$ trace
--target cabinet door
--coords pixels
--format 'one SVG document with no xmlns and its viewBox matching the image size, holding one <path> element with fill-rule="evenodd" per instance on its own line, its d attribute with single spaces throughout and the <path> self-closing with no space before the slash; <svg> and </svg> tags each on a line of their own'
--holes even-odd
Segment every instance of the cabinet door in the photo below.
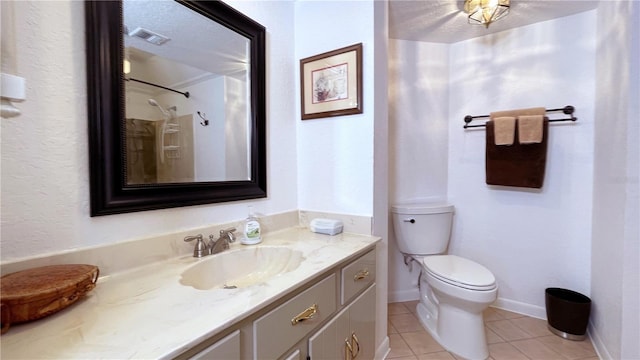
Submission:
<svg viewBox="0 0 640 360">
<path fill-rule="evenodd" d="M 375 284 L 370 287 L 353 302 L 349 307 L 350 333 L 348 335 L 352 337 L 352 345 L 355 353 L 357 346 L 359 349 L 354 359 L 361 360 L 373 359 L 375 354 L 375 307 L 376 303 L 375 288 Z"/>
<path fill-rule="evenodd" d="M 311 360 L 332 360 L 373 359 L 375 354 L 375 306 L 376 302 L 375 291 L 375 284 L 373 284 L 352 303 L 309 339 L 309 355 Z"/>
<path fill-rule="evenodd" d="M 311 360 L 348 360 L 351 358 L 345 356 L 346 346 L 345 341 L 349 341 L 350 337 L 349 328 L 349 314 L 348 309 L 344 309 L 327 324 L 309 339 L 309 356 Z"/>
<path fill-rule="evenodd" d="M 240 359 L 240 331 L 237 330 L 224 338 L 192 357 L 190 359 L 204 360 L 209 359 Z"/>
</svg>

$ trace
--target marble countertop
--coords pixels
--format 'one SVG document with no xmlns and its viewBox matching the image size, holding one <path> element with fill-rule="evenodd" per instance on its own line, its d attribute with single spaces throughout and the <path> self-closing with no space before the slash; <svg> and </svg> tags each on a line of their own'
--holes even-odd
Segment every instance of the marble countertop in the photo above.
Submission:
<svg viewBox="0 0 640 360">
<path fill-rule="evenodd" d="M 97 287 L 84 299 L 59 313 L 29 323 L 12 325 L 9 331 L 0 338 L 2 359 L 35 359 L 39 358 L 58 359 L 123 359 L 127 358 L 148 359 L 172 358 L 223 330 L 304 283 L 310 278 L 327 270 L 379 241 L 378 237 L 345 233 L 334 236 L 311 233 L 307 228 L 297 227 L 265 234 L 261 244 L 253 246 L 285 246 L 302 252 L 304 258 L 299 267 L 290 272 L 279 275 L 265 282 L 244 288 L 232 289 L 200 290 L 180 284 L 181 273 L 194 264 L 209 258 L 197 259 L 187 255 L 99 278 Z M 247 247 L 237 242 L 231 245 L 231 250 Z"/>
</svg>

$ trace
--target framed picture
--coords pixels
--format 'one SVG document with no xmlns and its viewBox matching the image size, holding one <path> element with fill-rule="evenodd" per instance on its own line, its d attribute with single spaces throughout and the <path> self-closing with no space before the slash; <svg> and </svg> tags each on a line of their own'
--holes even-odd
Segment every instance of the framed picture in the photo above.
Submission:
<svg viewBox="0 0 640 360">
<path fill-rule="evenodd" d="M 362 113 L 362 43 L 353 45 L 300 60 L 301 94 L 301 116 L 303 120 Z"/>
</svg>

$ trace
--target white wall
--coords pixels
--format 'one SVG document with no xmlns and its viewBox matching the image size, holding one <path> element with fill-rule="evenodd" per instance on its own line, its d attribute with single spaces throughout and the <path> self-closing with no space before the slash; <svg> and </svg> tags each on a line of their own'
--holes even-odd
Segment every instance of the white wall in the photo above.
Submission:
<svg viewBox="0 0 640 360">
<path fill-rule="evenodd" d="M 296 1 L 296 60 L 363 42 L 363 114 L 316 119 L 302 121 L 298 104 L 296 116 L 298 147 L 298 204 L 301 209 L 370 216 L 374 216 L 374 233 L 384 238 L 378 248 L 377 283 L 376 336 L 376 358 L 383 358 L 388 349 L 386 312 L 387 282 L 387 237 L 388 233 L 387 206 L 387 114 L 386 103 L 387 73 L 386 50 L 387 28 L 387 3 L 374 1 Z M 300 88 L 299 84 L 295 89 L 299 95 Z"/>
<path fill-rule="evenodd" d="M 612 2 L 601 2 L 598 8 L 597 59 L 597 78 L 595 135 L 594 188 L 591 297 L 593 301 L 590 332 L 595 344 L 603 359 L 640 359 L 640 251 L 639 222 L 640 214 L 639 175 L 640 153 L 638 142 L 640 135 L 638 116 L 640 112 L 640 73 L 638 67 L 640 63 L 640 3 L 631 1 L 616 1 Z"/>
<path fill-rule="evenodd" d="M 374 170 L 373 179 L 374 197 L 372 233 L 383 238 L 377 247 L 376 284 L 377 290 L 376 301 L 376 359 L 384 358 L 389 348 L 388 342 L 387 319 L 389 239 L 388 194 L 389 190 L 389 124 L 388 93 L 389 86 L 388 71 L 389 67 L 388 32 L 388 1 L 374 1 L 374 64 L 373 68 L 375 76 L 373 82 L 374 86 Z"/>
<path fill-rule="evenodd" d="M 271 214 L 297 209 L 296 134 L 296 108 L 292 99 L 296 99 L 293 30 L 294 7 L 292 2 L 231 1 L 231 5 L 267 27 L 267 75 L 268 177 L 268 199 L 208 205 L 89 218 L 89 176 L 88 167 L 86 75 L 83 2 L 74 1 L 36 2 L 14 2 L 16 33 L 11 37 L 16 43 L 17 75 L 25 77 L 27 82 L 26 101 L 17 105 L 23 111 L 20 117 L 0 120 L 2 168 L 1 201 L 2 221 L 0 245 L 2 261 L 146 237 L 245 218 L 248 204 L 253 204 L 257 213 Z"/>
<path fill-rule="evenodd" d="M 640 151 L 637 139 L 640 133 L 637 115 L 640 111 L 640 42 L 640 3 L 631 1 L 606 1 L 594 11 L 452 45 L 449 62 L 451 75 L 449 118 L 449 161 L 448 192 L 458 209 L 455 232 L 451 250 L 484 263 L 497 275 L 500 286 L 500 306 L 543 317 L 543 287 L 554 285 L 572 288 L 591 296 L 593 304 L 589 333 L 602 359 L 640 359 L 640 319 L 639 178 Z M 576 106 L 579 123 L 569 125 L 553 124 L 549 132 L 550 142 L 546 182 L 542 192 L 487 187 L 483 183 L 484 131 L 462 130 L 463 116 L 485 114 L 492 110 L 524 106 L 563 106 L 567 104 Z M 428 140 L 428 133 L 416 138 L 408 129 L 416 130 L 401 121 L 405 118 L 418 122 L 423 109 L 418 109 L 426 100 L 420 74 L 432 81 L 440 79 L 432 64 L 412 71 L 415 61 L 406 53 L 434 52 L 433 47 L 442 45 L 392 41 L 390 56 L 392 143 L 392 194 L 397 200 L 413 193 L 418 197 L 437 195 L 437 188 L 418 167 L 413 171 L 424 185 L 416 191 L 416 179 L 403 180 L 401 174 L 406 157 L 401 152 Z M 403 265 L 395 264 L 391 253 L 389 297 L 407 298 L 412 279 Z M 442 97 L 439 90 L 429 96 Z M 527 220 L 533 221 L 533 227 L 523 223 Z M 436 172 L 444 169 L 431 164 Z"/>
<path fill-rule="evenodd" d="M 390 84 L 389 89 L 389 136 L 390 140 L 389 157 L 394 160 L 390 162 L 390 185 L 389 195 L 391 204 L 418 199 L 424 199 L 447 196 L 448 141 L 449 123 L 449 45 L 391 39 L 389 49 L 390 58 L 389 69 Z M 390 274 L 389 289 L 390 301 L 404 301 L 417 299 L 417 279 L 419 272 L 419 266 L 410 274 L 408 267 L 404 265 L 403 257 L 397 248 L 393 231 L 389 249 L 389 262 Z"/>
<path fill-rule="evenodd" d="M 247 164 L 247 129 L 248 123 L 245 104 L 246 88 L 246 82 L 237 78 L 228 76 L 219 76 L 201 81 L 180 89 L 180 91 L 187 91 L 191 94 L 188 99 L 178 95 L 180 101 L 164 102 L 169 105 L 178 104 L 178 114 L 187 113 L 193 115 L 195 160 L 195 181 L 206 181 L 245 180 L 249 179 Z M 203 120 L 198 113 L 209 120 L 209 125 L 205 126 L 200 125 Z"/>
<path fill-rule="evenodd" d="M 299 183 L 298 191 L 299 205 L 301 209 L 373 216 L 373 141 L 374 137 L 373 86 L 374 77 L 373 66 L 373 2 L 363 1 L 297 1 L 296 6 L 296 59 L 304 58 L 362 42 L 363 46 L 363 114 L 325 118 L 301 121 L 299 101 L 296 108 L 295 121 L 297 125 L 298 153 L 297 171 Z M 294 99 L 298 99 L 300 87 L 297 85 Z"/>
<path fill-rule="evenodd" d="M 419 198 L 446 196 L 447 190 L 448 137 L 449 71 L 449 51 L 450 45 L 401 40 L 390 40 L 390 76 L 392 84 L 389 91 L 390 105 L 390 137 L 392 144 L 389 154 L 396 160 L 391 164 L 392 174 L 390 194 L 393 201 L 402 202 Z"/>
<path fill-rule="evenodd" d="M 250 180 L 250 147 L 249 147 L 251 136 L 249 126 L 250 105 L 246 102 L 248 86 L 246 81 L 231 77 L 225 77 L 225 127 L 224 131 L 225 145 L 225 167 L 226 179 L 241 180 Z"/>
<path fill-rule="evenodd" d="M 88 166 L 86 77 L 83 3 L 75 1 L 41 2 L 15 2 L 16 43 L 18 63 L 17 75 L 27 78 L 27 101 L 19 105 L 24 114 L 18 118 L 1 121 L 2 159 L 2 218 L 1 257 L 3 261 L 175 232 L 245 218 L 248 203 L 260 214 L 272 214 L 300 208 L 329 212 L 374 216 L 374 129 L 380 150 L 386 150 L 386 63 L 382 60 L 374 70 L 374 33 L 386 35 L 386 28 L 374 27 L 374 21 L 386 23 L 386 2 L 361 1 L 313 2 L 232 0 L 227 2 L 267 28 L 267 125 L 268 199 L 95 217 L 89 217 L 89 179 Z M 300 122 L 298 59 L 360 42 L 364 43 L 364 114 Z M 386 337 L 386 262 L 379 263 L 377 345 L 379 351 Z M 386 209 L 386 179 L 377 179 L 376 207 Z M 376 223 L 376 231 L 384 236 L 386 225 L 385 210 Z M 376 165 L 377 174 L 386 174 L 386 151 Z M 384 45 L 375 53 L 379 61 L 386 55 Z M 380 251 L 383 260 L 387 256 L 385 244 Z M 374 83 L 383 87 L 374 94 Z M 376 78 L 375 70 L 384 71 Z"/>
<path fill-rule="evenodd" d="M 487 266 L 495 275 L 499 286 L 498 305 L 544 317 L 544 291 L 546 287 L 564 287 L 589 295 L 590 285 L 591 202 L 593 171 L 593 110 L 595 98 L 595 28 L 596 10 L 457 43 L 452 45 L 450 59 L 449 199 L 457 207 L 449 252 L 467 257 Z M 487 114 L 491 111 L 539 106 L 557 109 L 566 105 L 574 105 L 579 122 L 552 124 L 549 131 L 546 174 L 543 188 L 539 191 L 516 188 L 487 186 L 485 182 L 485 130 L 463 130 L 463 116 Z"/>
<path fill-rule="evenodd" d="M 193 116 L 194 138 L 194 157 L 195 181 L 221 181 L 226 178 L 225 163 L 226 154 L 225 149 L 226 138 L 225 129 L 227 122 L 225 104 L 226 76 L 219 76 L 203 82 L 194 84 L 180 91 L 188 90 L 190 94 L 190 99 L 185 98 L 181 100 Z M 209 126 L 200 125 L 201 119 L 198 115 L 198 111 L 209 119 Z M 178 110 L 182 110 L 182 106 L 178 106 Z"/>
<path fill-rule="evenodd" d="M 593 26 L 596 14 L 592 11 L 448 45 L 429 44 L 395 41 L 394 57 L 399 57 L 398 74 L 401 84 L 394 85 L 395 101 L 406 101 L 406 105 L 393 104 L 395 151 L 392 163 L 395 201 L 411 196 L 422 197 L 446 195 L 457 208 L 449 252 L 467 257 L 487 266 L 496 276 L 499 286 L 499 305 L 544 318 L 544 288 L 551 286 L 567 287 L 588 295 L 590 291 L 590 230 L 591 210 L 593 144 L 593 113 L 595 86 L 595 30 Z M 552 108 L 575 105 L 579 121 L 574 124 L 553 124 L 550 129 L 545 184 L 541 191 L 486 186 L 484 175 L 485 130 L 462 130 L 464 115 L 481 115 L 497 110 L 539 106 Z M 412 292 L 417 299 L 416 270 L 411 276 L 397 256 L 390 261 L 390 298 L 406 299 Z M 411 156 L 429 162 L 429 168 L 421 168 L 422 164 L 411 165 Z M 431 61 L 416 62 L 419 53 L 421 57 L 440 56 Z M 446 119 L 448 129 L 442 130 L 439 121 Z M 444 111 L 440 106 L 443 102 L 449 105 Z M 449 76 L 441 75 L 448 68 Z M 444 157 L 448 163 L 437 162 Z"/>
</svg>

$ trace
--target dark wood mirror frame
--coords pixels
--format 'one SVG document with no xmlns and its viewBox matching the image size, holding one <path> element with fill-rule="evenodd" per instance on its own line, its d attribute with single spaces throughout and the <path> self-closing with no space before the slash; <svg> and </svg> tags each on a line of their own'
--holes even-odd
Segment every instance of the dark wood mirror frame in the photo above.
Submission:
<svg viewBox="0 0 640 360">
<path fill-rule="evenodd" d="M 146 185 L 126 185 L 126 176 L 124 128 L 125 103 L 124 96 L 124 80 L 121 72 L 123 59 L 122 3 L 118 1 L 97 1 L 85 1 L 89 140 L 91 216 L 96 216 L 203 204 L 262 198 L 267 197 L 265 78 L 265 27 L 220 1 L 177 1 L 181 4 L 241 34 L 250 40 L 251 114 L 251 142 L 250 146 L 251 162 L 251 181 L 202 182 Z"/>
</svg>

